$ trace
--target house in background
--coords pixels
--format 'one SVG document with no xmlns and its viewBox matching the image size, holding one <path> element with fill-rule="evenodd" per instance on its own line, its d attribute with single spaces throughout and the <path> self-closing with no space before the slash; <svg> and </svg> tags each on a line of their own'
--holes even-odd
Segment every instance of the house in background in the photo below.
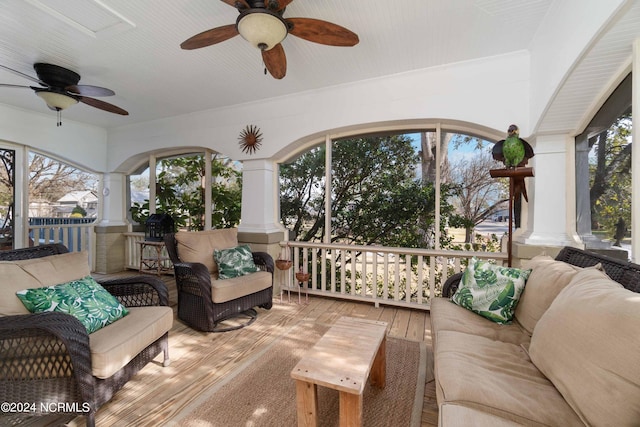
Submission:
<svg viewBox="0 0 640 427">
<path fill-rule="evenodd" d="M 29 202 L 29 218 L 69 218 L 74 209 L 77 205 L 85 210 L 87 218 L 96 218 L 98 211 L 98 197 L 95 191 L 87 190 L 78 190 L 69 192 L 53 203 L 46 200 L 33 200 Z"/>
<path fill-rule="evenodd" d="M 77 191 L 73 191 L 68 193 L 61 198 L 57 200 L 57 205 L 54 209 L 54 217 L 69 217 L 76 206 L 83 208 L 86 212 L 86 217 L 93 218 L 97 217 L 98 198 L 96 192 L 89 190 L 81 190 Z"/>
</svg>

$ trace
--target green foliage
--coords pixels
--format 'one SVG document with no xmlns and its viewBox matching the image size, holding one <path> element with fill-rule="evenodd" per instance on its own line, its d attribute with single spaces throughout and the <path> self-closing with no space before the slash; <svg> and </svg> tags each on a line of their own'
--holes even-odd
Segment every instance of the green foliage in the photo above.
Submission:
<svg viewBox="0 0 640 427">
<path fill-rule="evenodd" d="M 80 217 L 86 217 L 87 213 L 85 209 L 78 205 L 76 205 L 73 209 L 71 213 L 71 216 Z"/>
<path fill-rule="evenodd" d="M 161 160 L 159 164 L 161 171 L 157 174 L 156 195 L 156 210 L 171 215 L 177 227 L 186 227 L 192 230 L 203 230 L 205 221 L 205 191 L 204 187 L 205 165 L 204 155 L 173 158 Z M 212 159 L 212 177 L 214 177 L 211 187 L 212 201 L 212 224 L 214 228 L 228 228 L 236 226 L 240 222 L 241 206 L 241 173 L 232 167 L 228 160 L 216 158 Z M 144 224 L 149 216 L 149 200 L 142 203 L 135 203 L 131 208 L 132 218 L 139 223 Z"/>
<path fill-rule="evenodd" d="M 416 177 L 416 166 L 420 160 L 412 144 L 411 139 L 404 135 L 359 137 L 336 141 L 332 148 L 331 241 L 349 244 L 375 244 L 404 247 L 434 247 L 435 225 L 435 187 L 430 183 L 422 185 Z M 296 239 L 306 241 L 322 241 L 325 233 L 325 172 L 324 168 L 325 148 L 319 147 L 304 154 L 291 164 L 281 166 L 280 172 L 281 186 L 281 216 L 287 228 L 293 230 Z M 447 201 L 450 194 L 450 188 L 444 185 L 441 189 L 441 216 L 447 217 L 453 211 Z M 442 227 L 442 243 L 446 245 L 450 241 Z"/>
<path fill-rule="evenodd" d="M 591 172 L 591 189 L 592 229 L 597 230 L 605 230 L 608 236 L 614 237 L 616 233 L 616 225 L 621 218 L 627 224 L 631 224 L 631 117 L 629 113 L 617 119 L 615 123 L 606 132 L 606 138 L 597 139 L 594 145 L 595 156 L 591 158 L 590 166 Z"/>
</svg>

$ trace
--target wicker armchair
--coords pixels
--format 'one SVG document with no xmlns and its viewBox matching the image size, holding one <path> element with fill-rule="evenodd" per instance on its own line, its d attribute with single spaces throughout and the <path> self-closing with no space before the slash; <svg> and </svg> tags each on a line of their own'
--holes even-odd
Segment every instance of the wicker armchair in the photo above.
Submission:
<svg viewBox="0 0 640 427">
<path fill-rule="evenodd" d="M 87 426 L 95 426 L 95 415 L 98 408 L 106 402 L 143 367 L 159 354 L 164 351 L 164 365 L 168 366 L 168 332 L 149 345 L 122 368 L 109 378 L 104 379 L 93 377 L 89 335 L 84 326 L 73 316 L 56 311 L 32 314 L 0 316 L 0 395 L 4 402 L 27 403 L 34 405 L 20 412 L 31 415 L 47 415 L 49 411 L 40 404 L 63 403 L 65 408 L 55 407 L 55 413 L 73 413 L 86 416 Z M 157 278 L 148 276 L 136 276 L 98 282 L 127 307 L 168 306 L 168 292 L 163 282 Z M 38 258 L 69 252 L 65 246 L 57 244 L 14 250 L 0 251 L 0 261 L 11 261 Z M 0 425 L 6 425 L 2 417 L 19 418 L 20 414 L 5 413 L 0 414 Z M 19 422 L 19 419 L 6 419 L 7 423 Z"/>
<path fill-rule="evenodd" d="M 203 263 L 193 262 L 186 262 L 180 258 L 175 233 L 165 234 L 164 239 L 168 254 L 173 264 L 178 294 L 178 318 L 197 330 L 209 332 L 223 332 L 241 328 L 250 324 L 256 319 L 257 313 L 253 307 L 268 309 L 272 308 L 274 262 L 272 257 L 264 252 L 253 252 L 253 259 L 259 270 L 269 272 L 271 276 L 271 283 L 269 287 L 228 301 L 217 303 L 212 300 L 212 288 L 217 280 Z M 218 323 L 242 315 L 248 317 L 248 321 L 234 326 L 224 327 Z M 213 258 L 213 250 L 207 254 Z M 250 276 L 243 276 L 250 280 Z"/>
<path fill-rule="evenodd" d="M 567 246 L 562 248 L 555 259 L 561 261 L 580 267 L 590 267 L 599 263 L 610 278 L 619 283 L 629 290 L 640 293 L 640 265 L 584 250 Z M 443 286 L 443 297 L 450 298 L 457 291 L 463 272 L 452 275 Z"/>
</svg>

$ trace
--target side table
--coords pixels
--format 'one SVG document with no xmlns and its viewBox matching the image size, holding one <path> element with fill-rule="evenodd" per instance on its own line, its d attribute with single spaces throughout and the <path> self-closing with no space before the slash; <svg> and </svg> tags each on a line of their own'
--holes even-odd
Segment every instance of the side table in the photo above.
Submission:
<svg viewBox="0 0 640 427">
<path fill-rule="evenodd" d="M 159 275 L 172 272 L 171 266 L 166 266 L 170 261 L 169 257 L 165 253 L 165 243 L 162 241 L 140 241 L 136 242 L 140 245 L 140 262 L 139 273 L 149 273 Z"/>
</svg>

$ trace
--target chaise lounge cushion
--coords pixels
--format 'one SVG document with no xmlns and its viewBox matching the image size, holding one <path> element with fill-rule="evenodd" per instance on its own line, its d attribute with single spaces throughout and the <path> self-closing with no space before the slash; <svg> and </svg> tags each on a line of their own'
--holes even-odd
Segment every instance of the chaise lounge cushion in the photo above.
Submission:
<svg viewBox="0 0 640 427">
<path fill-rule="evenodd" d="M 269 288 L 272 284 L 272 277 L 271 273 L 264 271 L 258 271 L 251 274 L 250 278 L 247 276 L 242 276 L 221 280 L 216 280 L 212 275 L 211 282 L 212 301 L 215 303 L 223 303 Z"/>
<path fill-rule="evenodd" d="M 88 260 L 88 252 L 85 251 L 81 252 L 73 252 L 50 256 L 41 258 L 15 261 L 14 262 L 35 278 L 43 286 L 52 286 L 81 278 L 90 275 L 90 270 Z"/>
<path fill-rule="evenodd" d="M 229 228 L 227 229 L 221 229 L 192 232 L 179 232 L 175 234 L 175 239 L 177 243 L 177 249 L 181 262 L 200 263 L 205 265 L 211 274 L 218 274 L 218 267 L 214 257 L 214 249 L 225 249 L 235 247 L 238 245 L 236 228 Z"/>
<path fill-rule="evenodd" d="M 596 269 L 585 269 L 574 276 L 573 280 L 562 290 L 536 325 L 530 346 L 531 360 L 554 384 L 586 425 L 636 425 L 640 419 L 640 364 L 637 359 L 640 352 L 640 341 L 637 337 L 640 330 L 640 295 L 624 288 Z"/>
<path fill-rule="evenodd" d="M 129 314 L 123 318 L 89 335 L 92 365 L 92 374 L 101 379 L 109 378 L 128 363 L 150 344 L 158 339 L 171 329 L 173 321 L 173 312 L 170 307 L 162 306 L 150 306 L 146 307 L 128 307 Z"/>
<path fill-rule="evenodd" d="M 0 275 L 2 282 L 4 297 L 0 299 L 0 315 L 30 314 L 28 310 L 16 295 L 17 291 L 29 288 L 36 288 L 44 286 L 52 286 L 84 277 L 90 274 L 87 252 L 72 252 L 40 258 L 14 261 L 0 261 Z"/>
<path fill-rule="evenodd" d="M 528 279 L 520 301 L 515 310 L 515 316 L 518 322 L 525 329 L 529 335 L 532 335 L 537 322 L 546 311 L 560 291 L 566 287 L 573 278 L 582 268 L 561 261 L 557 261 L 548 256 L 541 255 L 522 263 L 522 267 L 528 269 L 533 269 Z"/>
<path fill-rule="evenodd" d="M 490 321 L 479 316 L 475 313 L 457 305 L 445 298 L 433 298 L 431 301 L 431 312 L 438 314 L 431 317 L 432 329 L 435 331 L 452 331 L 481 336 L 493 340 L 519 345 L 523 344 L 528 345 L 530 341 L 530 336 L 516 321 L 509 324 L 500 324 Z M 438 338 L 434 335 L 433 339 L 434 341 Z"/>
<path fill-rule="evenodd" d="M 533 365 L 522 346 L 493 340 L 484 337 L 452 331 L 438 331 L 436 341 L 435 365 L 436 366 L 438 403 L 454 403 L 473 408 L 477 408 L 494 415 L 526 425 L 567 426 L 583 426 L 581 421 L 552 383 Z"/>
</svg>

